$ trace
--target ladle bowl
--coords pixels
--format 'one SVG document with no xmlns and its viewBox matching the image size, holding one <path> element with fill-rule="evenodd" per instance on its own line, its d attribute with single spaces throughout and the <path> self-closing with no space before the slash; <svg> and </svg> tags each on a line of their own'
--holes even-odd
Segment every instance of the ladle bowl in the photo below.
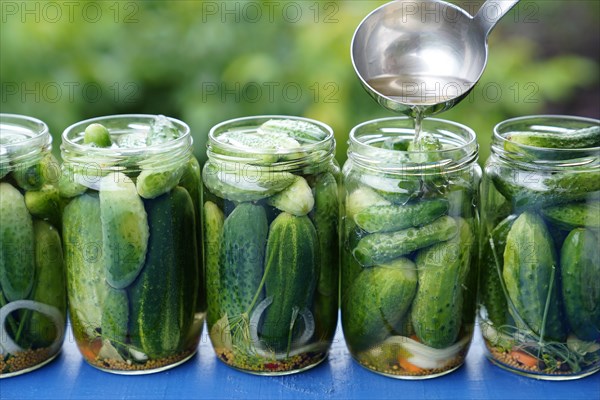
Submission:
<svg viewBox="0 0 600 400">
<path fill-rule="evenodd" d="M 519 0 L 487 0 L 474 17 L 458 6 L 439 0 L 397 0 L 383 5 L 372 12 L 359 24 L 352 41 L 351 56 L 354 68 L 367 92 L 382 106 L 394 112 L 414 116 L 419 112 L 424 116 L 436 114 L 449 109 L 466 97 L 483 74 L 488 58 L 487 38 L 496 24 Z"/>
</svg>

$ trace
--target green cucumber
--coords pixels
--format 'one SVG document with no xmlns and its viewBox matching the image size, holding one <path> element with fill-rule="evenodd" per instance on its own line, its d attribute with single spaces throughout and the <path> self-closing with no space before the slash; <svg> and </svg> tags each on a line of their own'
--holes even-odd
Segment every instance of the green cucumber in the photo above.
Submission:
<svg viewBox="0 0 600 400">
<path fill-rule="evenodd" d="M 448 240 L 457 234 L 458 228 L 456 221 L 452 217 L 444 216 L 425 226 L 418 228 L 412 228 L 390 233 L 376 233 L 368 235 L 362 238 L 354 249 L 353 254 L 356 259 L 361 265 L 366 266 L 382 264 L 410 253 L 421 248 L 427 247 L 439 242 Z"/>
<path fill-rule="evenodd" d="M 61 228 L 61 214 L 60 197 L 58 189 L 54 186 L 50 185 L 45 185 L 38 191 L 29 191 L 24 194 L 25 203 L 30 213 L 30 214 L 38 218 L 47 220 L 57 228 Z"/>
<path fill-rule="evenodd" d="M 592 127 L 574 130 L 567 132 L 511 132 L 506 135 L 505 150 L 511 150 L 511 143 L 515 143 L 528 146 L 543 148 L 572 149 L 592 148 L 600 146 L 600 126 L 592 126 Z"/>
<path fill-rule="evenodd" d="M 430 163 L 439 161 L 442 156 L 438 153 L 444 148 L 438 139 L 429 133 L 422 133 L 419 137 L 418 144 L 413 140 L 410 141 L 407 150 L 409 153 L 410 160 L 414 163 Z"/>
<path fill-rule="evenodd" d="M 462 182 L 458 183 L 450 183 L 446 191 L 444 196 L 448 202 L 448 215 L 454 217 L 470 218 L 474 217 L 478 209 L 478 201 L 479 203 L 478 193 L 476 189 L 478 186 L 478 180 L 473 180 L 472 183 L 465 183 L 463 186 Z"/>
<path fill-rule="evenodd" d="M 35 271 L 34 254 L 34 232 L 32 218 L 27 209 L 23 195 L 9 183 L 0 183 L 0 284 L 5 297 L 9 302 L 27 298 L 33 288 Z"/>
<path fill-rule="evenodd" d="M 94 123 L 87 126 L 84 132 L 84 139 L 83 143 L 92 145 L 95 147 L 99 147 L 104 148 L 112 146 L 112 141 L 108 129 L 102 125 L 97 123 Z"/>
<path fill-rule="evenodd" d="M 577 198 L 586 197 L 595 192 L 600 191 L 600 167 L 595 170 L 585 170 L 579 171 L 575 170 L 571 172 L 567 173 L 556 174 L 546 178 L 542 181 L 545 186 L 563 194 L 573 194 L 573 197 Z"/>
<path fill-rule="evenodd" d="M 422 201 L 412 204 L 403 205 L 375 206 L 369 207 L 357 213 L 354 217 L 356 224 L 362 229 L 369 233 L 380 232 L 392 232 L 412 227 L 416 227 L 430 223 L 442 216 L 448 212 L 448 201 L 439 198 L 438 200 Z"/>
<path fill-rule="evenodd" d="M 66 292 L 65 275 L 61 240 L 57 229 L 45 221 L 34 220 L 33 224 L 35 240 L 35 282 L 30 299 L 34 301 L 54 307 L 66 318 Z M 31 328 L 29 330 L 35 347 L 49 347 L 57 337 L 58 332 L 53 322 L 46 316 L 34 310 L 29 323 Z"/>
<path fill-rule="evenodd" d="M 558 262 L 552 238 L 542 218 L 533 213 L 525 212 L 518 217 L 508 233 L 504 255 L 503 277 L 508 295 L 513 307 L 510 311 L 518 326 L 523 329 L 530 329 L 544 340 L 549 339 L 563 342 L 566 337 L 566 330 L 563 321 L 559 296 L 559 277 Z"/>
<path fill-rule="evenodd" d="M 387 264 L 379 265 L 362 272 L 351 285 L 347 291 L 342 309 L 342 324 L 345 338 L 352 352 L 362 351 L 375 346 L 391 335 L 394 330 L 405 318 L 417 290 L 417 274 L 415 264 L 407 258 L 399 258 Z"/>
<path fill-rule="evenodd" d="M 193 201 L 186 189 L 178 186 L 171 191 L 173 206 L 173 231 L 176 262 L 182 270 L 179 283 L 173 283 L 173 288 L 181 287 L 181 300 L 182 305 L 179 310 L 179 323 L 182 334 L 182 340 L 186 337 L 194 321 L 199 302 L 204 300 L 200 294 L 200 287 L 205 282 L 200 280 L 203 276 L 201 258 L 199 258 L 197 230 L 196 226 L 200 223 L 200 214 L 196 213 Z"/>
<path fill-rule="evenodd" d="M 77 196 L 83 193 L 87 190 L 86 186 L 79 183 L 75 180 L 75 172 L 73 168 L 63 163 L 61 170 L 61 174 L 58 180 L 57 186 L 61 197 L 66 198 L 72 198 Z"/>
<path fill-rule="evenodd" d="M 150 233 L 148 251 L 144 267 L 135 281 L 128 289 L 131 305 L 130 335 L 133 344 L 140 347 L 143 352 L 151 358 L 163 357 L 177 351 L 182 341 L 187 335 L 194 318 L 198 288 L 198 265 L 195 235 L 195 220 L 192 200 L 186 190 L 178 187 L 154 199 L 144 201 L 148 217 Z"/>
<path fill-rule="evenodd" d="M 142 169 L 136 180 L 136 185 L 137 193 L 143 198 L 148 199 L 152 199 L 169 191 L 177 185 L 183 175 L 184 169 L 181 167 L 175 167 L 171 166 L 166 168 L 156 168 Z"/>
<path fill-rule="evenodd" d="M 341 256 L 341 263 L 342 267 L 341 274 L 341 288 L 347 288 L 351 285 L 360 273 L 366 269 L 356 260 L 348 246 L 344 246 Z M 340 294 L 342 302 L 344 301 L 344 298 L 347 294 L 347 289 L 346 290 L 342 290 Z"/>
<path fill-rule="evenodd" d="M 196 222 L 196 237 L 199 241 L 202 237 L 202 231 L 203 227 L 200 218 L 202 214 L 202 195 L 201 191 L 202 187 L 201 174 L 201 169 L 199 163 L 195 157 L 191 156 L 184 169 L 179 185 L 187 190 L 191 198 L 194 205 L 194 210 L 197 217 Z M 200 263 L 199 274 L 199 283 L 200 281 L 197 305 L 199 312 L 205 312 L 207 306 L 206 303 L 206 291 L 204 285 L 205 281 L 205 274 L 204 267 Z M 203 260 L 202 252 L 203 246 L 198 246 L 198 260 Z"/>
<path fill-rule="evenodd" d="M 283 212 L 271 224 L 267 243 L 265 265 L 265 294 L 267 298 L 272 298 L 272 303 L 265 311 L 262 327 L 260 331 L 261 338 L 268 346 L 276 351 L 282 351 L 289 350 L 291 343 L 295 324 L 294 315 L 311 307 L 315 287 L 318 279 L 317 272 L 319 258 L 317 233 L 308 216 L 299 217 Z"/>
<path fill-rule="evenodd" d="M 294 182 L 282 191 L 271 196 L 267 201 L 268 204 L 282 211 L 298 216 L 303 216 L 308 214 L 314 207 L 314 199 L 312 191 L 305 179 L 300 176 L 296 176 Z"/>
<path fill-rule="evenodd" d="M 233 130 L 225 132 L 218 136 L 219 141 L 227 144 L 233 150 L 220 146 L 212 148 L 213 151 L 231 157 L 240 158 L 253 165 L 270 165 L 284 159 L 285 161 L 287 152 L 291 149 L 297 149 L 301 147 L 299 142 L 284 132 L 279 132 L 270 130 L 262 131 L 259 129 L 255 131 L 247 130 Z"/>
<path fill-rule="evenodd" d="M 124 173 L 112 173 L 101 179 L 100 185 L 100 204 L 102 224 L 103 249 L 106 271 L 106 280 L 113 287 L 117 289 L 124 289 L 133 282 L 142 269 L 146 255 L 149 234 L 147 217 L 142 200 L 138 195 L 134 184 Z"/>
<path fill-rule="evenodd" d="M 219 265 L 221 314 L 218 319 L 224 314 L 231 318 L 242 314 L 251 312 L 250 308 L 263 298 L 262 293 L 258 293 L 263 275 L 263 269 L 268 232 L 269 228 L 265 208 L 249 203 L 242 203 L 234 209 L 232 213 L 226 218 L 223 228 L 223 235 Z"/>
<path fill-rule="evenodd" d="M 412 307 L 412 323 L 418 338 L 425 344 L 431 347 L 441 349 L 449 347 L 457 340 L 461 325 L 462 310 L 464 305 L 464 286 L 469 272 L 474 236 L 468 223 L 460 218 L 457 222 L 459 233 L 451 240 L 436 244 L 426 249 L 419 251 L 416 260 L 418 275 L 418 288 Z"/>
<path fill-rule="evenodd" d="M 463 284 L 462 282 L 463 291 L 462 323 L 469 327 L 474 324 L 477 316 L 478 298 L 478 284 L 480 271 L 479 264 L 479 251 L 480 223 L 478 215 L 474 217 L 468 218 L 457 218 L 460 233 L 454 238 L 458 241 L 458 247 L 462 241 L 464 247 L 462 255 L 469 258 L 464 260 L 463 266 L 468 266 L 467 270 L 463 269 Z M 472 235 L 470 239 L 466 238 L 468 234 Z"/>
<path fill-rule="evenodd" d="M 513 211 L 511 202 L 506 199 L 496 188 L 493 182 L 488 179 L 484 179 L 481 183 L 481 196 L 479 200 L 481 205 L 480 212 L 486 217 L 482 220 L 483 224 L 482 227 L 484 231 L 488 232 L 492 230 L 502 221 L 511 215 Z M 485 174 L 491 176 L 493 173 L 493 168 L 486 168 Z"/>
<path fill-rule="evenodd" d="M 0 161 L 0 179 L 4 178 L 9 173 L 11 172 L 11 169 L 7 159 L 7 161 L 6 162 L 2 161 L 1 163 Z"/>
<path fill-rule="evenodd" d="M 115 289 L 107 285 L 106 292 L 106 296 L 102 305 L 101 326 L 101 333 L 103 338 L 109 340 L 116 345 L 124 345 L 126 341 L 128 332 L 128 324 L 130 316 L 130 308 L 128 296 L 126 290 Z"/>
<path fill-rule="evenodd" d="M 334 176 L 330 173 L 317 175 L 313 189 L 315 200 L 315 206 L 310 215 L 316 230 L 319 243 L 319 260 L 317 289 L 315 294 L 314 305 L 316 331 L 323 339 L 329 340 L 333 337 L 337 323 L 338 309 L 339 261 L 339 199 L 338 184 Z"/>
<path fill-rule="evenodd" d="M 563 229 L 570 230 L 579 227 L 585 227 L 596 230 L 600 229 L 600 201 L 588 201 L 590 202 L 574 203 L 546 208 L 541 210 L 542 215 L 551 223 Z"/>
<path fill-rule="evenodd" d="M 344 216 L 342 220 L 344 225 L 344 240 L 343 244 L 344 248 L 351 252 L 358 244 L 363 237 L 370 235 L 361 229 L 355 224 L 354 220 Z"/>
<path fill-rule="evenodd" d="M 390 202 L 386 200 L 375 191 L 367 187 L 360 187 L 347 196 L 346 201 L 346 214 L 347 218 L 352 218 L 361 211 L 368 207 L 377 206 L 387 206 L 391 204 Z"/>
<path fill-rule="evenodd" d="M 589 196 L 596 194 L 600 191 L 600 171 L 575 171 L 571 173 L 558 173 L 553 175 L 541 174 L 531 171 L 513 171 L 504 175 L 492 171 L 492 179 L 496 188 L 503 196 L 511 201 L 514 209 L 518 211 L 541 208 L 568 203 L 585 199 Z"/>
<path fill-rule="evenodd" d="M 231 157 L 242 159 L 250 164 L 255 165 L 267 166 L 277 162 L 279 159 L 279 155 L 275 153 L 277 145 L 272 138 L 265 135 L 258 135 L 255 133 L 247 131 L 228 131 L 218 136 L 217 140 L 229 146 L 215 146 L 210 149 L 215 153 Z M 262 148 L 264 152 L 259 152 Z M 208 178 L 205 175 L 204 180 Z"/>
<path fill-rule="evenodd" d="M 96 328 L 100 328 L 102 319 L 101 312 L 108 289 L 104 277 L 104 263 L 102 239 L 102 223 L 100 213 L 100 201 L 97 193 L 89 192 L 76 197 L 65 207 L 63 215 L 63 240 L 65 267 L 66 267 L 70 314 L 75 334 L 85 333 L 88 339 L 93 338 L 96 333 Z"/>
<path fill-rule="evenodd" d="M 183 173 L 179 182 L 179 185 L 187 190 L 191 197 L 196 209 L 199 211 L 201 202 L 201 193 L 200 191 L 202 182 L 201 181 L 201 169 L 199 163 L 195 157 L 190 157 L 190 158 L 186 165 L 183 169 Z"/>
<path fill-rule="evenodd" d="M 285 149 L 292 149 L 300 147 L 299 143 L 284 132 L 280 132 L 271 130 L 263 132 L 260 128 L 256 131 L 238 131 L 234 130 L 222 133 L 218 138 L 220 142 L 224 142 L 238 149 L 244 149 L 258 151 L 269 151 Z M 277 161 L 278 155 L 271 155 L 273 162 Z"/>
<path fill-rule="evenodd" d="M 204 204 L 204 249 L 206 273 L 206 294 L 208 306 L 207 313 L 207 321 L 209 326 L 212 326 L 220 317 L 219 313 L 221 309 L 220 300 L 220 281 L 219 260 L 223 238 L 224 215 L 217 205 L 209 201 Z"/>
<path fill-rule="evenodd" d="M 372 175 L 364 173 L 358 178 L 365 187 L 369 187 L 386 200 L 393 203 L 402 205 L 411 200 L 419 198 L 423 195 L 422 181 L 418 177 L 409 175 L 399 179 L 397 174 L 392 176 Z"/>
<path fill-rule="evenodd" d="M 458 261 L 461 267 L 459 268 L 460 274 L 460 279 L 464 288 L 471 270 L 471 263 L 473 259 L 473 249 L 477 249 L 477 232 L 476 227 L 473 221 L 468 221 L 463 218 L 455 218 L 458 226 L 458 234 L 448 242 L 449 244 L 454 245 L 454 250 L 457 254 Z"/>
<path fill-rule="evenodd" d="M 38 162 L 27 165 L 18 165 L 14 170 L 12 174 L 15 181 L 22 190 L 40 190 L 44 184 L 48 183 L 51 184 L 58 182 L 61 172 L 60 165 L 54 156 L 50 153 L 43 155 Z"/>
<path fill-rule="evenodd" d="M 381 148 L 383 149 L 392 150 L 396 151 L 403 152 L 407 151 L 409 146 L 412 142 L 412 139 L 392 136 L 385 139 L 382 143 Z"/>
<path fill-rule="evenodd" d="M 568 322 L 574 334 L 580 339 L 586 341 L 600 341 L 600 240 L 597 234 L 590 230 L 578 228 L 572 231 L 564 242 L 561 252 L 561 269 L 563 301 Z"/>
<path fill-rule="evenodd" d="M 305 121 L 297 120 L 291 120 L 273 119 L 262 124 L 258 129 L 259 132 L 268 133 L 273 133 L 287 136 L 298 141 L 310 143 L 324 141 L 327 137 L 327 133 L 317 125 Z"/>
<path fill-rule="evenodd" d="M 240 202 L 257 201 L 271 196 L 283 190 L 292 184 L 295 180 L 296 176 L 290 173 L 267 168 L 250 167 L 240 170 L 240 164 L 232 163 L 207 163 L 204 168 L 202 174 L 205 186 L 210 192 L 219 197 L 232 201 Z"/>
<path fill-rule="evenodd" d="M 488 318 L 493 322 L 495 326 L 502 326 L 508 322 L 507 317 L 508 306 L 502 286 L 503 257 L 506 246 L 506 242 L 508 233 L 517 217 L 513 215 L 508 217 L 502 221 L 493 229 L 491 233 L 483 238 L 480 266 L 481 270 L 480 277 L 480 286 L 481 300 L 487 311 Z M 491 248 L 490 239 L 493 241 L 494 249 Z"/>
</svg>

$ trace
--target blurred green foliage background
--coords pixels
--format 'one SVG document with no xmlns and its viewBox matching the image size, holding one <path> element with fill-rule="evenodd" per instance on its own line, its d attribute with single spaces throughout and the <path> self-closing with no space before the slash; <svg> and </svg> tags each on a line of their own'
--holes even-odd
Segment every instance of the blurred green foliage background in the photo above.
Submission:
<svg viewBox="0 0 600 400">
<path fill-rule="evenodd" d="M 203 161 L 207 132 L 214 124 L 230 118 L 262 114 L 300 115 L 320 120 L 334 127 L 338 144 L 337 159 L 344 163 L 349 130 L 361 121 L 394 115 L 380 108 L 362 89 L 351 65 L 349 50 L 352 35 L 360 20 L 385 1 L 143 1 L 79 1 L 55 2 L 2 0 L 1 4 L 0 49 L 1 112 L 27 114 L 47 121 L 55 138 L 55 150 L 58 154 L 59 135 L 70 124 L 89 117 L 126 113 L 158 113 L 180 118 L 192 126 L 196 155 Z M 600 2 L 581 0 L 563 1 L 523 1 L 504 18 L 491 35 L 488 69 L 470 97 L 439 117 L 467 124 L 477 131 L 481 148 L 481 162 L 487 158 L 492 127 L 503 119 L 535 113 L 573 114 L 598 118 L 600 114 L 599 73 L 600 41 Z M 462 7 L 474 13 L 481 1 L 456 1 Z"/>
</svg>

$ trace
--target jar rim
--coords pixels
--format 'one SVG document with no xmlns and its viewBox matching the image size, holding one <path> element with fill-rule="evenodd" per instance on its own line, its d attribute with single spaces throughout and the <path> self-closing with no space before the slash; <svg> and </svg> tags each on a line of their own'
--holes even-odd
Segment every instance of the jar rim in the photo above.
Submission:
<svg viewBox="0 0 600 400">
<path fill-rule="evenodd" d="M 574 130 L 582 129 L 600 125 L 600 120 L 585 117 L 562 115 L 529 115 L 510 119 L 500 122 L 494 127 L 491 146 L 492 155 L 505 162 L 527 169 L 561 170 L 573 167 L 595 169 L 600 167 L 600 147 L 576 148 L 564 147 L 558 148 L 540 147 L 518 143 L 508 139 L 504 136 L 511 132 L 524 131 L 528 130 L 534 132 L 537 126 L 549 128 L 558 128 Z"/>
<path fill-rule="evenodd" d="M 438 136 L 445 139 L 451 143 L 450 147 L 432 151 L 414 151 L 390 149 L 378 147 L 359 139 L 359 131 L 364 130 L 365 137 L 374 133 L 385 134 L 384 129 L 407 129 L 406 138 L 414 138 L 414 126 L 394 126 L 393 122 L 401 122 L 405 124 L 413 119 L 403 116 L 377 119 L 364 122 L 354 127 L 349 134 L 348 158 L 352 160 L 366 168 L 384 169 L 389 172 L 400 171 L 404 173 L 415 170 L 459 170 L 477 161 L 479 148 L 474 130 L 468 126 L 455 122 L 437 118 L 427 118 L 423 120 L 423 127 L 425 131 L 432 131 Z M 386 132 L 390 135 L 385 137 L 392 137 L 392 133 L 399 137 L 399 132 Z M 372 130 L 366 129 L 372 125 Z M 385 136 L 376 139 L 380 140 Z"/>
<path fill-rule="evenodd" d="M 287 149 L 243 149 L 244 152 L 254 155 L 289 155 L 296 154 L 299 150 L 308 152 L 320 149 L 325 145 L 334 140 L 334 133 L 332 128 L 328 125 L 320 121 L 309 118 L 303 117 L 284 115 L 259 115 L 236 118 L 220 122 L 211 128 L 208 135 L 208 140 L 207 147 L 213 144 L 225 150 L 239 153 L 240 149 L 228 143 L 223 142 L 218 139 L 217 132 L 227 127 L 235 125 L 243 127 L 246 122 L 248 127 L 255 126 L 259 126 L 263 123 L 270 120 L 290 120 L 306 122 L 317 126 L 324 131 L 327 135 L 323 140 L 317 142 L 302 144 L 300 147 Z M 256 125 L 252 123 L 262 121 Z"/>
<path fill-rule="evenodd" d="M 177 129 L 181 134 L 176 138 L 163 142 L 142 147 L 122 148 L 107 148 L 95 147 L 78 143 L 72 140 L 69 135 L 76 131 L 76 129 L 86 126 L 92 123 L 100 123 L 108 121 L 118 121 L 139 120 L 138 122 L 145 121 L 149 123 L 158 118 L 160 114 L 117 114 L 91 118 L 76 122 L 65 128 L 61 136 L 63 149 L 66 147 L 73 151 L 85 152 L 89 156 L 100 155 L 104 156 L 111 155 L 126 156 L 149 152 L 154 153 L 162 153 L 178 147 L 189 141 L 189 146 L 192 146 L 192 140 L 190 127 L 184 122 L 175 118 L 165 116 Z"/>
<path fill-rule="evenodd" d="M 386 122 L 414 120 L 413 118 L 406 116 L 400 116 L 398 117 L 388 117 L 366 121 L 357 125 L 351 129 L 349 137 L 349 142 L 367 148 L 372 148 L 373 146 L 363 143 L 357 139 L 356 134 L 359 130 L 367 126 Z M 425 118 L 421 123 L 426 124 L 429 122 L 435 122 L 458 128 L 469 134 L 469 140 L 460 147 L 468 147 L 476 144 L 476 134 L 473 129 L 463 124 L 456 122 L 438 118 Z M 456 151 L 457 148 L 452 148 L 448 149 L 444 149 L 435 151 L 437 153 L 443 153 L 445 152 Z M 401 150 L 381 149 L 377 149 L 393 153 L 403 152 Z M 412 151 L 409 153 L 430 153 L 433 151 Z"/>
<path fill-rule="evenodd" d="M 495 125 L 493 129 L 493 141 L 502 147 L 506 152 L 505 144 L 510 143 L 512 148 L 517 149 L 535 150 L 537 154 L 560 154 L 560 153 L 572 155 L 577 153 L 586 154 L 592 151 L 600 150 L 600 146 L 585 148 L 553 148 L 541 147 L 512 142 L 502 134 L 502 129 L 520 123 L 525 123 L 528 121 L 542 120 L 551 121 L 578 122 L 584 123 L 588 122 L 591 126 L 596 125 L 600 125 L 600 120 L 587 117 L 563 115 L 541 114 L 539 115 L 531 115 L 512 118 L 503 121 Z"/>
<path fill-rule="evenodd" d="M 48 125 L 40 119 L 22 114 L 0 113 L 0 125 L 9 124 L 17 126 L 26 129 L 32 134 L 20 141 L 12 143 L 8 143 L 0 145 L 4 150 L 1 154 L 10 153 L 9 149 L 14 149 L 22 147 L 26 147 L 32 145 L 39 145 L 43 146 L 52 144 L 52 137 L 50 134 Z M 31 127 L 24 126 L 26 122 L 32 125 Z M 33 129 L 33 127 L 37 127 L 39 129 Z"/>
</svg>

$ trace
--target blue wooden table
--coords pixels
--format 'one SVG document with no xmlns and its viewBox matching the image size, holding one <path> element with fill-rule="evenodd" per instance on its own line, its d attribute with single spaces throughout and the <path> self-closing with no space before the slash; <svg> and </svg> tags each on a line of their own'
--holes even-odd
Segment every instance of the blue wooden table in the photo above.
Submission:
<svg viewBox="0 0 600 400">
<path fill-rule="evenodd" d="M 105 373 L 91 367 L 83 361 L 70 334 L 66 339 L 63 351 L 55 361 L 41 369 L 21 376 L 0 380 L 0 399 L 235 399 L 304 399 L 308 398 L 325 399 L 529 399 L 560 400 L 575 399 L 600 400 L 600 373 L 580 380 L 560 382 L 537 381 L 506 372 L 492 365 L 483 355 L 483 344 L 477 332 L 465 365 L 453 373 L 436 379 L 417 381 L 403 381 L 379 376 L 364 369 L 352 360 L 345 346 L 342 335 L 338 332 L 329 359 L 316 368 L 300 374 L 281 377 L 259 377 L 242 373 L 228 367 L 216 359 L 206 333 L 202 338 L 198 354 L 188 362 L 174 369 L 160 373 L 142 376 L 122 376 Z"/>
</svg>

